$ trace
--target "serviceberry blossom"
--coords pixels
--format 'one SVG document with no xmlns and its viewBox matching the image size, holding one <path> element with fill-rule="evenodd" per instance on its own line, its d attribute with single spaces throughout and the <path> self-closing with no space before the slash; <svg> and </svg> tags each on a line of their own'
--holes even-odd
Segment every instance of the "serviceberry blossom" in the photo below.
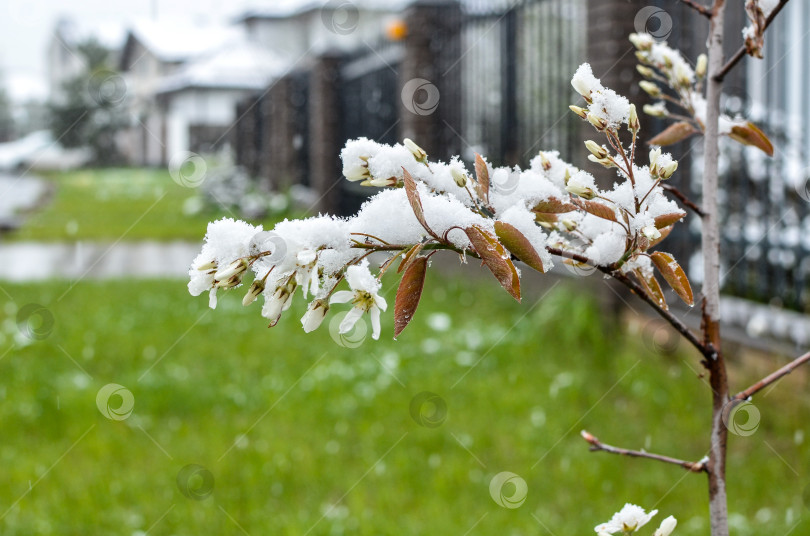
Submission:
<svg viewBox="0 0 810 536">
<path fill-rule="evenodd" d="M 387 310 L 387 303 L 378 293 L 381 287 L 380 282 L 369 272 L 367 260 L 359 265 L 351 266 L 346 269 L 346 278 L 352 291 L 339 291 L 334 293 L 330 300 L 330 304 L 339 303 L 351 303 L 353 307 L 340 323 L 339 333 L 344 334 L 350 332 L 362 315 L 366 313 L 370 313 L 372 328 L 372 336 L 375 340 L 379 338 L 381 328 L 380 319 L 381 311 Z"/>
<path fill-rule="evenodd" d="M 626 503 L 620 511 L 614 514 L 610 521 L 596 526 L 594 531 L 600 534 L 631 533 L 636 531 L 646 524 L 657 514 L 657 510 L 646 513 L 644 509 L 636 505 Z"/>
<path fill-rule="evenodd" d="M 246 307 L 263 295 L 262 315 L 273 327 L 290 307 L 299 287 L 303 298 L 311 301 L 300 323 L 307 333 L 318 328 L 329 313 L 331 304 L 352 303 L 352 307 L 340 325 L 341 334 L 349 331 L 365 312 L 370 315 L 373 339 L 381 334 L 381 314 L 388 306 L 380 294 L 385 273 L 403 273 L 394 309 L 395 337 L 408 324 L 417 307 L 430 257 L 444 250 L 454 253 L 464 263 L 470 255 L 482 261 L 508 293 L 520 300 L 520 260 L 527 267 L 544 273 L 554 266 L 552 254 L 571 264 L 587 263 L 617 277 L 634 278 L 644 293 L 664 308 L 666 304 L 655 274 L 655 268 L 689 305 L 693 299 L 681 267 L 669 255 L 651 251 L 685 214 L 660 186 L 677 169 L 677 162 L 657 147 L 650 153 L 648 165 L 636 161 L 639 123 L 635 107 L 595 78 L 588 63 L 581 65 L 571 82 L 587 103 L 587 109 L 574 106 L 570 109 L 593 126 L 606 143 L 588 140 L 585 145 L 593 163 L 613 170 L 617 180 L 609 190 L 598 187 L 592 174 L 561 159 L 556 151 L 540 151 L 527 168 L 495 166 L 477 154 L 472 171 L 456 156 L 448 162 L 430 161 L 427 152 L 410 139 L 395 145 L 382 144 L 363 138 L 348 141 L 340 154 L 346 179 L 381 190 L 366 201 L 355 216 L 344 218 L 325 215 L 280 222 L 270 231 L 228 218 L 209 224 L 204 246 L 190 268 L 189 290 L 193 296 L 209 290 L 209 306 L 216 307 L 216 290 L 240 288 L 245 277 L 254 278 L 242 300 Z M 629 132 L 630 146 L 622 142 L 622 130 Z M 345 280 L 350 290 L 339 289 Z"/>
</svg>

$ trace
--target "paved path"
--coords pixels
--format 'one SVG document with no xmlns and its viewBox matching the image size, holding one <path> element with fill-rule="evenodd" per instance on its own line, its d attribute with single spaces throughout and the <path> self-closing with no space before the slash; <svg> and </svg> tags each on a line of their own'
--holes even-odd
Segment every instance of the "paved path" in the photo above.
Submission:
<svg viewBox="0 0 810 536">
<path fill-rule="evenodd" d="M 53 279 L 103 279 L 121 277 L 148 278 L 171 277 L 186 277 L 189 266 L 201 247 L 200 243 L 144 241 L 146 242 L 94 243 L 90 242 L 60 243 L 22 242 L 0 243 L 0 280 L 19 282 Z"/>
<path fill-rule="evenodd" d="M 0 173 L 0 222 L 6 223 L 14 221 L 16 212 L 34 207 L 38 201 L 45 193 L 47 189 L 46 183 L 41 179 L 29 176 L 19 177 L 2 173 Z"/>
</svg>

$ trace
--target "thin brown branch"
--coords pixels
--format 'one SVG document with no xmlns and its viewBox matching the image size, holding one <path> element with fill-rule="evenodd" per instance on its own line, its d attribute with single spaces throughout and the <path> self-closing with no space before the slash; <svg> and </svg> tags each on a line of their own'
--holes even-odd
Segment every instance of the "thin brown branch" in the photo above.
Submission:
<svg viewBox="0 0 810 536">
<path fill-rule="evenodd" d="M 670 184 L 662 183 L 661 185 L 663 189 L 671 193 L 680 200 L 682 204 L 689 208 L 702 218 L 704 214 L 703 210 L 678 189 Z"/>
<path fill-rule="evenodd" d="M 722 67 L 713 77 L 718 82 L 723 80 L 728 73 L 746 54 L 746 48 L 744 44 L 736 52 Z M 789 0 L 781 0 L 779 4 L 772 11 L 765 21 L 762 31 L 764 34 L 764 32 Z"/>
<path fill-rule="evenodd" d="M 684 4 L 693 9 L 700 14 L 708 18 L 711 18 L 712 14 L 711 8 L 699 4 L 694 0 L 679 0 Z"/>
<path fill-rule="evenodd" d="M 546 250 L 553 255 L 571 259 L 583 264 L 588 265 L 610 276 L 625 285 L 635 294 L 649 305 L 677 331 L 687 340 L 705 357 L 713 356 L 713 352 L 706 348 L 699 339 L 687 326 L 671 313 L 667 310 L 663 309 L 658 303 L 647 294 L 641 286 L 626 275 L 619 271 L 617 265 L 606 266 L 599 266 L 586 257 L 575 253 L 547 246 Z"/>
<path fill-rule="evenodd" d="M 761 390 L 785 376 L 789 374 L 795 369 L 804 364 L 810 361 L 810 351 L 792 361 L 734 396 L 732 399 L 737 400 L 744 400 L 749 398 Z"/>
<path fill-rule="evenodd" d="M 601 451 L 624 456 L 649 459 L 671 464 L 677 465 L 691 472 L 697 473 L 706 471 L 705 463 L 701 461 L 693 462 L 678 459 L 667 456 L 650 453 L 643 451 L 630 450 L 613 446 L 600 442 L 596 437 L 584 430 L 580 434 L 591 446 L 590 451 Z"/>
</svg>

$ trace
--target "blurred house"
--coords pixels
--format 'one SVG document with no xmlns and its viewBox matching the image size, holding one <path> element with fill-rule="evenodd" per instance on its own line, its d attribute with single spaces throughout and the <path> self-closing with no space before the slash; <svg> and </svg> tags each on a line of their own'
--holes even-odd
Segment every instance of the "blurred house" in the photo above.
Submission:
<svg viewBox="0 0 810 536">
<path fill-rule="evenodd" d="M 177 74 L 185 63 L 204 54 L 209 53 L 240 37 L 238 29 L 219 26 L 201 26 L 179 25 L 174 22 L 139 21 L 129 28 L 120 56 L 119 67 L 127 86 L 127 105 L 131 118 L 131 128 L 121 138 L 121 151 L 131 163 L 143 165 L 165 165 L 169 157 L 167 151 L 168 122 L 166 111 L 156 97 L 164 78 Z"/>
</svg>

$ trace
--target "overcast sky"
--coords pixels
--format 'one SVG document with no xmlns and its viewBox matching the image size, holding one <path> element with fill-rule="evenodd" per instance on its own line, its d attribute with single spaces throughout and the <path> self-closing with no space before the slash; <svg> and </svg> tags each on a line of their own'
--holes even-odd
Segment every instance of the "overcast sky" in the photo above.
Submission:
<svg viewBox="0 0 810 536">
<path fill-rule="evenodd" d="M 58 19 L 62 16 L 70 17 L 88 27 L 106 27 L 106 33 L 113 33 L 111 29 L 125 27 L 128 21 L 140 18 L 152 18 L 156 13 L 158 20 L 225 22 L 248 6 L 261 5 L 263 0 L 238 0 L 230 2 L 219 0 L 2 0 L 0 8 L 0 83 L 16 97 L 44 94 L 46 87 L 45 56 L 47 47 Z M 298 4 L 303 0 L 264 0 L 265 4 L 276 6 L 280 4 Z"/>
</svg>

